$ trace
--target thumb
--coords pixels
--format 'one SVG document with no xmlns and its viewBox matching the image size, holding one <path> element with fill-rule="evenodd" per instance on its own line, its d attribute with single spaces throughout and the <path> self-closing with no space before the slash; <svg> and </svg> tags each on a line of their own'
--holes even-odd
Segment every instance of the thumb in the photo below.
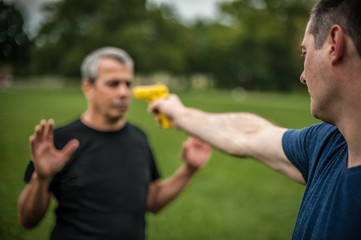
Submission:
<svg viewBox="0 0 361 240">
<path fill-rule="evenodd" d="M 66 159 L 69 159 L 74 152 L 79 146 L 79 141 L 76 139 L 72 139 L 74 140 L 69 141 L 64 147 L 61 151 Z"/>
</svg>

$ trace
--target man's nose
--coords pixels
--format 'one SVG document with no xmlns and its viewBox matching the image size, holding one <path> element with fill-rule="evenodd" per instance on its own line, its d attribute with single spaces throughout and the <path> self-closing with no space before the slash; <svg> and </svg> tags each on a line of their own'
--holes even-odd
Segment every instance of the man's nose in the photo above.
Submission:
<svg viewBox="0 0 361 240">
<path fill-rule="evenodd" d="M 118 94 L 122 96 L 126 96 L 130 94 L 131 92 L 130 88 L 125 84 L 120 84 L 118 91 Z"/>
<path fill-rule="evenodd" d="M 306 80 L 305 76 L 304 71 L 303 71 L 300 77 L 300 81 L 301 83 L 306 85 Z"/>
</svg>

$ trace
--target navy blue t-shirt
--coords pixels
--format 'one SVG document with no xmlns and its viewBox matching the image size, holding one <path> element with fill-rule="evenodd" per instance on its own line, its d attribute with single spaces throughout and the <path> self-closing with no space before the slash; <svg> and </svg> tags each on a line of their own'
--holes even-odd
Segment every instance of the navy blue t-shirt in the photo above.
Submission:
<svg viewBox="0 0 361 240">
<path fill-rule="evenodd" d="M 361 239 L 361 166 L 351 168 L 347 168 L 347 143 L 337 127 L 325 123 L 321 123 L 301 130 L 289 130 L 284 134 L 282 142 L 284 151 L 289 160 L 295 165 L 302 174 L 307 184 L 294 230 L 292 239 L 312 239 L 316 240 L 345 239 Z"/>
</svg>

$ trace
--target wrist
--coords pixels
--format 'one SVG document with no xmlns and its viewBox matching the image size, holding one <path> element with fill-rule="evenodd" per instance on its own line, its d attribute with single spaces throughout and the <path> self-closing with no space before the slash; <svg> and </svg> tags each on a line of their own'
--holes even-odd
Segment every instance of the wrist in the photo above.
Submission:
<svg viewBox="0 0 361 240">
<path fill-rule="evenodd" d="M 199 169 L 199 167 L 191 165 L 192 164 L 186 163 L 185 166 L 187 173 L 192 175 L 196 173 Z"/>
<path fill-rule="evenodd" d="M 183 130 L 182 123 L 184 120 L 182 119 L 186 119 L 188 114 L 187 108 L 183 106 L 182 107 L 176 110 L 171 118 L 172 118 L 172 125 L 175 129 L 182 130 Z"/>
<path fill-rule="evenodd" d="M 33 174 L 32 179 L 33 179 L 39 182 L 44 183 L 50 183 L 50 182 L 52 178 L 52 176 L 45 176 L 41 175 L 35 171 Z"/>
</svg>

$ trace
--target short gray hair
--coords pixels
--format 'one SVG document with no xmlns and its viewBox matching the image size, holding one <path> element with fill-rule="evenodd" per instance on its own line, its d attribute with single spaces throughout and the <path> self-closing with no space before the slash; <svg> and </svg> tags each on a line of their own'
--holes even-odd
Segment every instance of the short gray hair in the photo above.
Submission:
<svg viewBox="0 0 361 240">
<path fill-rule="evenodd" d="M 88 79 L 90 83 L 94 83 L 98 75 L 98 68 L 99 60 L 104 57 L 108 57 L 116 60 L 124 64 L 132 69 L 133 69 L 134 65 L 132 58 L 128 55 L 128 53 L 121 49 L 114 47 L 103 47 L 92 52 L 85 58 L 81 66 L 81 69 L 82 79 Z"/>
</svg>

